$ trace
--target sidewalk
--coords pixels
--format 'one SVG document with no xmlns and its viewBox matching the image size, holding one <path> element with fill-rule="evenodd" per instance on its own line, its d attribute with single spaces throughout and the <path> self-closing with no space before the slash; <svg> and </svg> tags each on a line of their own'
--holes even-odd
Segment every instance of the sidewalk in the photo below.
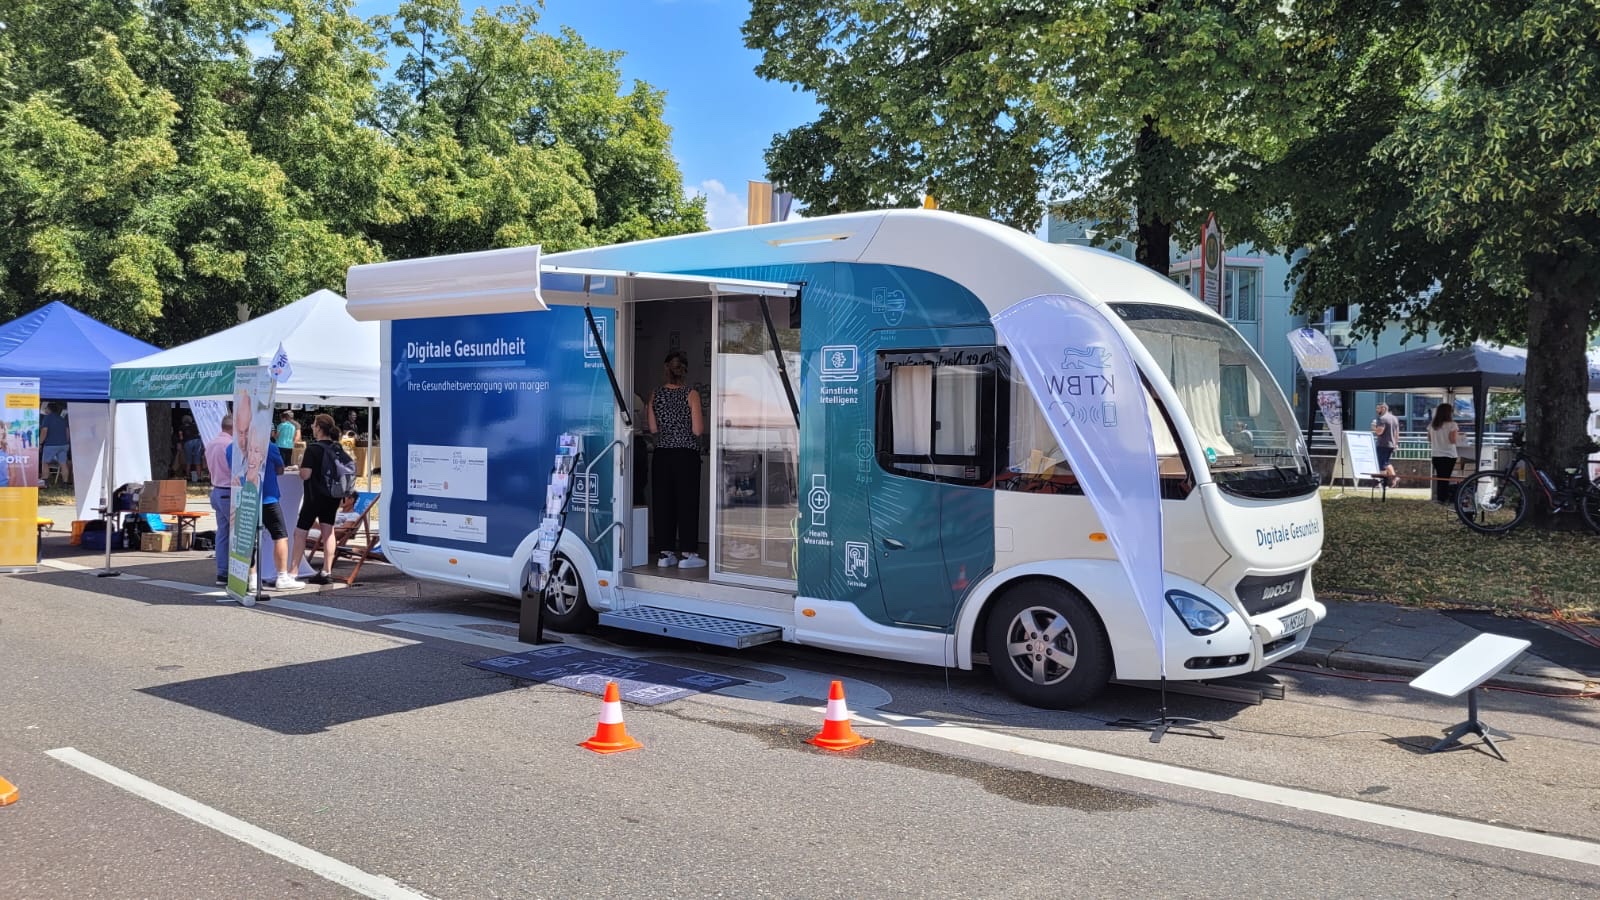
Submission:
<svg viewBox="0 0 1600 900">
<path fill-rule="evenodd" d="M 1328 618 L 1316 626 L 1307 648 L 1289 659 L 1291 663 L 1347 671 L 1411 677 L 1418 675 L 1481 633 L 1488 632 L 1529 639 L 1534 645 L 1507 671 L 1489 683 L 1554 693 L 1576 693 L 1600 682 L 1600 649 L 1531 620 L 1501 618 L 1485 612 L 1418 609 L 1377 602 L 1324 601 L 1329 608 Z M 73 514 L 70 507 L 41 508 L 41 514 L 55 517 L 58 533 Z M 209 516 L 198 525 L 201 532 L 215 527 Z M 175 563 L 197 558 L 186 554 L 171 560 Z M 394 571 L 395 580 L 412 581 Z M 1600 638 L 1600 628 L 1589 629 Z M 418 591 L 416 597 L 433 592 Z"/>
<path fill-rule="evenodd" d="M 1316 626 L 1307 647 L 1289 662 L 1340 670 L 1404 676 L 1417 676 L 1483 632 L 1528 639 L 1534 643 L 1512 667 L 1488 683 L 1548 692 L 1574 693 L 1600 682 L 1600 649 L 1532 620 L 1497 617 L 1488 612 L 1418 609 L 1377 602 L 1324 601 L 1329 610 L 1327 618 Z M 1590 632 L 1600 636 L 1600 629 L 1590 628 Z"/>
</svg>

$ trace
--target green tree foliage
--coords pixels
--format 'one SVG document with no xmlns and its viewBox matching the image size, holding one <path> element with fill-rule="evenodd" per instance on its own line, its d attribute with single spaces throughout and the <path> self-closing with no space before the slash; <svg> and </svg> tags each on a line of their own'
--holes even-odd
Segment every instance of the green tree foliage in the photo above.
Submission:
<svg viewBox="0 0 1600 900">
<path fill-rule="evenodd" d="M 1295 268 L 1301 282 L 1296 301 L 1308 312 L 1355 300 L 1362 304 L 1358 328 L 1369 333 L 1400 317 L 1415 335 L 1435 327 L 1454 340 L 1490 339 L 1527 344 L 1528 447 L 1535 456 L 1554 465 L 1577 466 L 1587 443 L 1583 422 L 1587 411 L 1585 350 L 1600 319 L 1600 8 L 1591 0 L 1433 2 L 1395 5 L 1322 1 L 1295 4 L 1295 31 L 1304 38 L 1298 63 L 1327 73 L 1316 125 L 1261 182 L 1294 212 L 1287 241 L 1307 251 Z"/>
<path fill-rule="evenodd" d="M 704 229 L 704 202 L 684 200 L 659 92 L 640 82 L 623 91 L 615 54 L 588 47 L 575 33 L 540 33 L 534 9 L 515 5 L 465 16 L 453 0 L 413 0 L 391 17 L 361 20 L 348 0 L 153 0 L 149 2 L 0 0 L 0 244 L 0 319 L 60 298 L 122 329 L 166 344 L 186 340 L 282 305 L 320 287 L 340 288 L 348 265 L 374 260 L 536 243 L 555 250 Z M 246 44 L 266 38 L 272 48 L 257 58 Z"/>
<path fill-rule="evenodd" d="M 1255 235 L 1262 217 L 1238 199 L 1240 186 L 1262 163 L 1279 157 L 1305 117 L 1301 78 L 1284 65 L 1283 4 L 1253 0 L 1065 0 L 1049 3 L 930 0 L 755 0 L 744 32 L 747 45 L 764 52 L 757 74 L 815 93 L 824 110 L 817 121 L 777 137 L 768 155 L 769 174 L 813 209 L 825 211 L 915 205 L 926 190 L 944 207 L 996 219 L 1026 230 L 1037 225 L 1047 204 L 1101 223 L 1101 234 L 1135 239 L 1138 260 L 1165 274 L 1173 230 L 1194 238 L 1207 210 L 1217 209 L 1235 237 Z"/>
</svg>

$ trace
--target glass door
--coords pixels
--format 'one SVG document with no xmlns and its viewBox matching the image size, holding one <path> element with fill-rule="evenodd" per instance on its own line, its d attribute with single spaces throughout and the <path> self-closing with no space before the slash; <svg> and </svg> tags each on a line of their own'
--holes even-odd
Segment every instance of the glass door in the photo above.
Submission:
<svg viewBox="0 0 1600 900">
<path fill-rule="evenodd" d="M 796 548 L 795 523 L 799 513 L 797 475 L 799 431 L 790 398 L 796 394 L 800 359 L 800 301 L 798 297 L 722 296 L 717 303 L 713 388 L 712 537 L 712 574 L 721 580 L 792 589 L 795 580 Z"/>
</svg>

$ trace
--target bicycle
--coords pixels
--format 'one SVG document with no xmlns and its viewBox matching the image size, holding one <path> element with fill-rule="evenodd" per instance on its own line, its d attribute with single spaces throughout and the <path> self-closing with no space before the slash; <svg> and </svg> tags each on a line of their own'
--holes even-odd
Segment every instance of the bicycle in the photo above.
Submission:
<svg viewBox="0 0 1600 900">
<path fill-rule="evenodd" d="M 1506 534 L 1518 527 L 1523 521 L 1537 496 L 1528 490 L 1527 484 L 1536 485 L 1554 514 L 1576 510 L 1591 530 L 1600 534 L 1600 479 L 1591 482 L 1584 477 L 1582 469 L 1565 471 L 1566 483 L 1563 487 L 1519 447 L 1508 468 L 1480 472 L 1466 478 L 1457 488 L 1455 507 L 1459 517 L 1472 530 L 1486 534 Z M 1527 470 L 1528 477 L 1521 477 L 1523 468 Z"/>
</svg>

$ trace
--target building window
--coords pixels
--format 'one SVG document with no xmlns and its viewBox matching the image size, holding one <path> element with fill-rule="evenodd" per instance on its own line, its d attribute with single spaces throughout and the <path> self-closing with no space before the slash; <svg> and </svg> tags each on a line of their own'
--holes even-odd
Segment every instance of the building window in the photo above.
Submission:
<svg viewBox="0 0 1600 900">
<path fill-rule="evenodd" d="M 1238 267 L 1229 267 L 1224 269 L 1225 285 L 1223 301 L 1223 316 L 1231 321 L 1256 322 L 1259 315 L 1261 286 L 1261 272 L 1260 268 Z"/>
<path fill-rule="evenodd" d="M 992 478 L 996 427 L 995 416 L 997 383 L 994 347 L 974 347 L 885 352 L 878 354 L 877 377 L 878 410 L 876 444 L 880 466 L 893 473 L 935 481 L 966 484 L 984 484 Z"/>
</svg>

